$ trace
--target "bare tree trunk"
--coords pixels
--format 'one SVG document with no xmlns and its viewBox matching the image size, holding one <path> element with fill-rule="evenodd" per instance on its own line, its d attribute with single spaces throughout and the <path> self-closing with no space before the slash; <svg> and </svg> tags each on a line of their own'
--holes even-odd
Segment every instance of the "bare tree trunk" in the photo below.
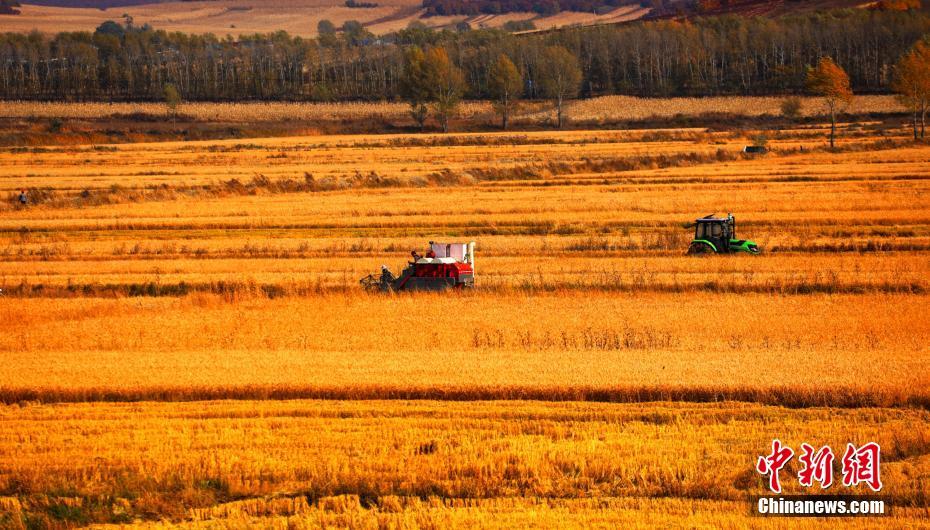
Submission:
<svg viewBox="0 0 930 530">
<path fill-rule="evenodd" d="M 916 107 L 913 114 L 913 137 L 915 141 L 918 139 L 918 113 Z"/>
<path fill-rule="evenodd" d="M 444 109 L 438 113 L 438 116 L 443 133 L 448 133 L 449 129 L 449 115 Z"/>
<path fill-rule="evenodd" d="M 413 118 L 417 124 L 420 133 L 424 132 L 425 128 L 425 124 L 427 117 L 428 112 L 424 104 L 416 102 L 411 102 L 411 109 L 410 113 Z"/>
<path fill-rule="evenodd" d="M 510 101 L 506 94 L 501 103 L 502 105 L 501 110 L 502 126 L 502 130 L 507 130 L 508 125 L 509 111 L 509 105 Z"/>
<path fill-rule="evenodd" d="M 921 117 L 921 131 L 920 136 L 922 139 L 925 138 L 925 132 L 926 120 L 927 110 L 928 110 L 926 105 L 922 108 Z"/>
<path fill-rule="evenodd" d="M 557 98 L 557 128 L 561 129 L 563 125 L 563 120 L 562 107 L 563 99 L 560 94 Z"/>
<path fill-rule="evenodd" d="M 836 123 L 836 115 L 835 106 L 831 105 L 831 121 L 830 144 L 830 148 L 834 149 L 835 145 Z"/>
</svg>

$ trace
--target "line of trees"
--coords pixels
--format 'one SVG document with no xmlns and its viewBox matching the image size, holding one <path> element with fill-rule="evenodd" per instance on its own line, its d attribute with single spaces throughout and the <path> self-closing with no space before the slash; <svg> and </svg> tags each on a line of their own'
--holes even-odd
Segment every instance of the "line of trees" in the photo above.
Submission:
<svg viewBox="0 0 930 530">
<path fill-rule="evenodd" d="M 851 88 L 859 92 L 888 92 L 894 87 L 894 66 L 930 28 L 930 15 L 926 11 L 896 12 L 861 10 L 844 10 L 779 18 L 706 17 L 689 22 L 665 21 L 566 29 L 543 34 L 513 35 L 498 30 L 434 31 L 418 24 L 385 37 L 373 37 L 360 23 L 349 21 L 339 28 L 323 21 L 318 39 L 292 37 L 283 32 L 234 38 L 164 32 L 132 25 L 132 21 L 103 23 L 95 32 L 0 34 L 0 99 L 153 101 L 162 99 L 165 85 L 172 84 L 185 101 L 293 100 L 308 101 L 411 99 L 406 81 L 411 49 L 442 49 L 454 72 L 460 72 L 463 82 L 454 93 L 469 99 L 498 99 L 501 89 L 496 78 L 502 53 L 514 67 L 522 87 L 517 91 L 507 90 L 502 105 L 517 98 L 543 98 L 561 90 L 552 83 L 575 86 L 574 69 L 550 68 L 558 60 L 578 65 L 578 93 L 584 97 L 608 94 L 648 96 L 797 93 L 806 91 L 807 70 L 827 55 L 848 73 Z"/>
<path fill-rule="evenodd" d="M 448 132 L 450 117 L 456 113 L 457 106 L 466 87 L 462 72 L 450 60 L 444 48 L 436 47 L 423 52 L 419 47 L 414 47 L 408 52 L 404 82 L 404 94 L 411 107 L 411 115 L 422 129 L 432 107 L 444 132 Z M 925 137 L 926 114 L 930 108 L 930 34 L 912 47 L 895 65 L 893 86 L 902 102 L 913 111 L 913 128 L 914 140 Z M 539 64 L 540 74 L 541 94 L 553 101 L 559 129 L 563 126 L 563 102 L 578 95 L 581 80 L 581 70 L 575 57 L 565 47 L 549 46 L 542 51 L 542 58 Z M 821 97 L 829 112 L 831 124 L 829 136 L 830 147 L 835 148 L 838 115 L 850 105 L 854 96 L 848 73 L 829 57 L 821 57 L 816 65 L 807 69 L 805 80 L 808 93 Z M 501 128 L 506 130 L 509 118 L 518 105 L 524 78 L 507 55 L 501 54 L 491 67 L 488 78 L 488 88 L 495 112 L 501 117 Z M 781 103 L 784 117 L 798 118 L 802 101 L 796 97 L 788 97 Z"/>
<path fill-rule="evenodd" d="M 410 115 L 422 130 L 431 110 L 445 133 L 449 130 L 449 121 L 456 114 L 459 103 L 468 88 L 463 71 L 451 61 L 445 48 L 436 46 L 425 51 L 414 45 L 407 52 L 402 85 L 403 96 L 410 105 Z M 559 129 L 563 126 L 563 102 L 577 96 L 581 85 L 581 69 L 575 56 L 562 46 L 550 46 L 543 49 L 538 64 L 540 71 L 537 76 L 540 86 L 539 94 L 554 101 Z M 517 67 L 506 54 L 501 53 L 490 66 L 487 78 L 487 90 L 495 111 L 501 118 L 501 129 L 507 129 L 510 117 L 515 111 L 523 93 L 524 79 Z"/>
<path fill-rule="evenodd" d="M 913 113 L 913 136 L 915 140 L 925 138 L 925 128 L 927 111 L 930 106 L 930 35 L 915 44 L 895 65 L 893 86 L 899 98 Z M 848 74 L 829 57 L 822 57 L 816 66 L 809 69 L 807 75 L 807 84 L 809 92 L 823 98 L 824 103 L 830 114 L 831 124 L 829 139 L 831 149 L 835 147 L 837 115 L 852 102 L 853 94 Z M 786 98 L 782 105 L 782 112 L 787 117 L 796 117 L 800 110 L 800 101 L 795 98 Z"/>
<path fill-rule="evenodd" d="M 432 47 L 425 52 L 415 45 L 407 52 L 405 74 L 403 81 L 403 93 L 411 107 L 410 114 L 422 130 L 429 115 L 431 106 L 444 132 L 449 131 L 449 122 L 455 113 L 464 93 L 466 86 L 462 71 L 452 63 L 445 49 L 441 47 Z"/>
</svg>

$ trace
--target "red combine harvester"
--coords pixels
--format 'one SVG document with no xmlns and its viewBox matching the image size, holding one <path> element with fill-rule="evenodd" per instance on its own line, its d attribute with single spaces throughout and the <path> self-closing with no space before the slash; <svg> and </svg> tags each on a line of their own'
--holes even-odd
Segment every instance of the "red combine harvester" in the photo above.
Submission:
<svg viewBox="0 0 930 530">
<path fill-rule="evenodd" d="M 360 283 L 366 290 L 383 292 L 413 290 L 438 291 L 453 289 L 470 288 L 474 286 L 474 242 L 466 243 L 439 243 L 430 241 L 430 250 L 422 257 L 416 251 L 410 252 L 413 258 L 399 276 L 395 276 L 386 265 L 382 265 L 381 275 L 371 274 L 361 279 Z"/>
</svg>

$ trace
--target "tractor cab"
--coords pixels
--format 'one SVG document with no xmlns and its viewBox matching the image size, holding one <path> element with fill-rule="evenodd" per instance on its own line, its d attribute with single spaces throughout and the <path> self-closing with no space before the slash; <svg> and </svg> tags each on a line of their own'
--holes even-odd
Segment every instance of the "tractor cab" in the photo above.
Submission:
<svg viewBox="0 0 930 530">
<path fill-rule="evenodd" d="M 737 239 L 735 218 L 731 213 L 723 218 L 714 217 L 714 213 L 695 220 L 695 235 L 688 249 L 688 254 L 703 254 L 718 253 L 716 254 L 743 252 L 753 254 L 761 253 L 758 246 L 754 241 Z"/>
</svg>

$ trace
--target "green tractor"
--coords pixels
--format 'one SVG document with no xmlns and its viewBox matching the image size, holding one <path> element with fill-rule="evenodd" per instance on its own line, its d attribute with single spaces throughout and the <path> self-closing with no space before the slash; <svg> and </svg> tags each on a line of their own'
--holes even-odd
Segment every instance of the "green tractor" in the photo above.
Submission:
<svg viewBox="0 0 930 530">
<path fill-rule="evenodd" d="M 759 254 L 761 251 L 756 243 L 750 240 L 743 240 L 737 239 L 734 215 L 730 214 L 724 218 L 717 218 L 712 214 L 696 220 L 695 225 L 695 236 L 688 248 L 688 255 L 694 255 L 740 253 Z"/>
</svg>

